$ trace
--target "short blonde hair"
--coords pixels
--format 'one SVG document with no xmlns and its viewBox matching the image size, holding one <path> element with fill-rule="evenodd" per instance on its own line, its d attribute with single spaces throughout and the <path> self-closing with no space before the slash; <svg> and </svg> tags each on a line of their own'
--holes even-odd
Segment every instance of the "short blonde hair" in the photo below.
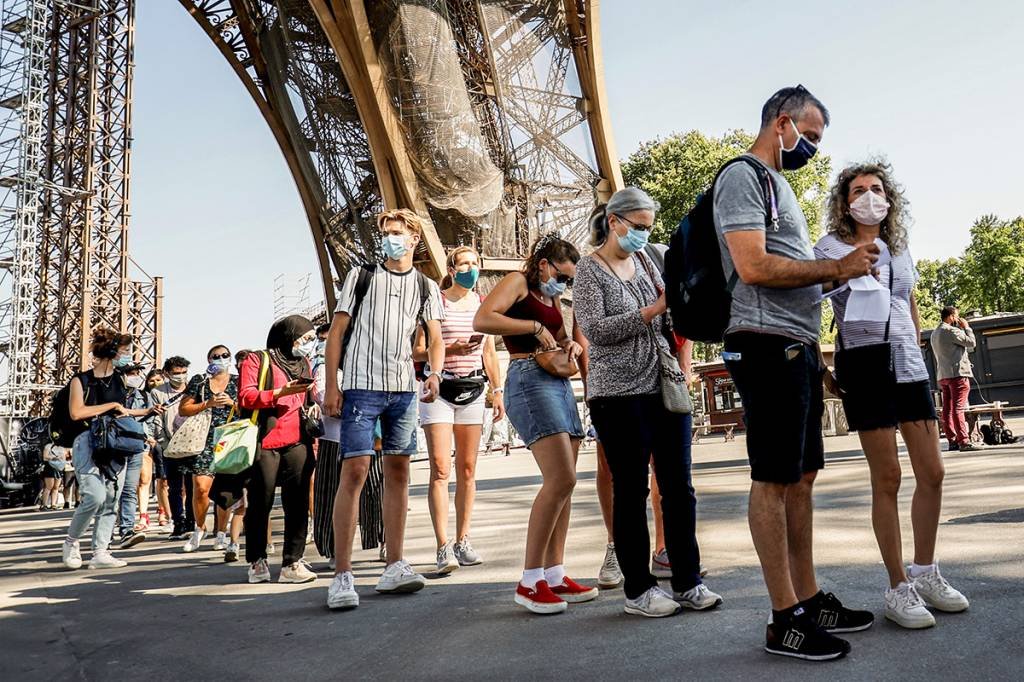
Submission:
<svg viewBox="0 0 1024 682">
<path fill-rule="evenodd" d="M 386 223 L 390 221 L 397 221 L 401 222 L 414 234 L 422 237 L 422 219 L 414 212 L 408 209 L 393 209 L 382 212 L 378 215 L 377 222 L 378 227 L 382 232 Z"/>
</svg>

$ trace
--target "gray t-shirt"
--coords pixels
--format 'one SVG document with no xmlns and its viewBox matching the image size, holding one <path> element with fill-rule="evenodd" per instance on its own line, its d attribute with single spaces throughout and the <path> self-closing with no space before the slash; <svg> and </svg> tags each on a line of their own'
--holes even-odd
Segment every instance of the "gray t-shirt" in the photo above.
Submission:
<svg viewBox="0 0 1024 682">
<path fill-rule="evenodd" d="M 766 217 L 771 211 L 770 205 L 766 206 L 756 171 L 744 162 L 733 163 L 720 176 L 714 188 L 714 220 L 719 236 L 724 272 L 728 279 L 734 271 L 733 261 L 723 234 L 734 231 L 755 230 L 766 231 L 766 249 L 768 253 L 796 260 L 815 260 L 806 219 L 789 183 L 781 174 L 766 166 L 772 181 L 778 213 L 778 228 L 765 230 Z M 739 279 L 733 291 L 730 321 L 726 332 L 749 331 L 787 336 L 806 343 L 817 343 L 820 331 L 820 305 L 821 285 L 816 285 L 792 289 L 780 289 L 746 284 Z"/>
</svg>

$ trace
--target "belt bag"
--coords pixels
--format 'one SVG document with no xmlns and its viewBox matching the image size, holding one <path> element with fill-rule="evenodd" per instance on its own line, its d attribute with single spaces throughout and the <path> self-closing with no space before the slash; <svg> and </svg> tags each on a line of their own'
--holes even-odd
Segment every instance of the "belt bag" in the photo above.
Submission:
<svg viewBox="0 0 1024 682">
<path fill-rule="evenodd" d="M 123 459 L 146 450 L 147 437 L 143 425 L 133 417 L 126 416 L 118 417 L 103 415 L 93 419 L 90 426 L 92 447 L 94 452 L 104 453 L 109 457 Z"/>
<path fill-rule="evenodd" d="M 441 378 L 440 387 L 440 397 L 449 403 L 458 406 L 468 405 L 476 401 L 485 390 L 485 377 L 479 374 L 463 377 L 454 376 Z"/>
<path fill-rule="evenodd" d="M 562 378 L 569 378 L 577 374 L 579 370 L 576 362 L 565 349 L 558 348 L 556 349 L 538 351 L 532 354 L 530 358 L 536 361 L 539 366 L 551 375 Z"/>
<path fill-rule="evenodd" d="M 836 378 L 842 391 L 847 394 L 856 396 L 873 395 L 883 398 L 892 397 L 896 388 L 897 380 L 893 357 L 892 346 L 889 340 L 891 317 L 891 304 L 890 317 L 886 323 L 883 342 L 848 349 L 844 346 L 841 330 L 838 336 L 840 350 L 835 357 Z M 893 282 L 893 268 L 890 264 L 889 288 L 891 293 Z"/>
</svg>

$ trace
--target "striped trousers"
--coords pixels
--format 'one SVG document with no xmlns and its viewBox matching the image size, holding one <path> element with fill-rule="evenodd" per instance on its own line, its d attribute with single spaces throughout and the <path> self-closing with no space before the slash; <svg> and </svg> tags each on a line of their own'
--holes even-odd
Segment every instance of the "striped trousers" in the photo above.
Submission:
<svg viewBox="0 0 1024 682">
<path fill-rule="evenodd" d="M 317 549 L 322 556 L 329 559 L 334 556 L 333 505 L 339 483 L 342 463 L 337 442 L 319 440 L 314 487 L 313 537 Z M 383 470 L 380 454 L 371 457 L 368 475 L 360 496 L 359 513 L 359 531 L 362 549 L 372 549 L 384 544 L 384 533 L 382 512 L 383 482 Z"/>
</svg>

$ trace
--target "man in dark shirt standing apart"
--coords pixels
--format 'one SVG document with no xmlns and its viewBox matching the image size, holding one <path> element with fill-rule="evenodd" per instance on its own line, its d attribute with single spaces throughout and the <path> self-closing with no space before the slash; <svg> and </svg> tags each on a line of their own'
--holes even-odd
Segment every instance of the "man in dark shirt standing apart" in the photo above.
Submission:
<svg viewBox="0 0 1024 682">
<path fill-rule="evenodd" d="M 734 163 L 721 173 L 714 187 L 714 222 L 720 238 L 725 276 L 737 274 L 723 356 L 743 401 L 752 482 L 749 503 L 749 525 L 772 604 L 773 616 L 766 633 L 766 652 L 811 660 L 828 660 L 846 656 L 850 644 L 831 633 L 864 630 L 874 622 L 871 612 L 847 610 L 832 593 L 824 594 L 816 583 L 812 547 L 812 487 L 818 470 L 824 466 L 821 420 L 823 409 L 822 369 L 819 347 L 821 283 L 837 283 L 870 273 L 880 251 L 874 244 L 862 246 L 841 260 L 815 260 L 806 220 L 794 192 L 780 170 L 798 170 L 814 156 L 830 117 L 824 105 L 801 85 L 777 91 L 762 108 L 760 132 L 746 156 L 765 168 L 771 181 L 771 197 L 767 203 L 758 172 L 746 162 Z"/>
</svg>

